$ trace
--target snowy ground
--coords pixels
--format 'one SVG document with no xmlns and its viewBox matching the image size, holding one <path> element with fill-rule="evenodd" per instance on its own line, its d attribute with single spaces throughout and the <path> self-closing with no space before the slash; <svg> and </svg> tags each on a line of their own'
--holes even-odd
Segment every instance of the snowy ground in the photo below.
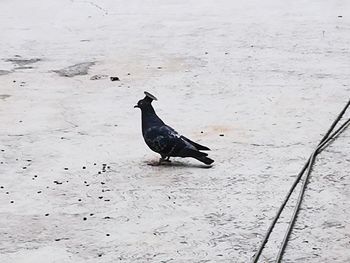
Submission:
<svg viewBox="0 0 350 263">
<path fill-rule="evenodd" d="M 193 1 L 185 0 L 153 1 L 3 0 L 0 4 L 0 123 L 0 262 L 249 262 L 288 188 L 325 131 L 349 98 L 350 90 L 350 1 L 257 1 Z M 350 262 L 350 130 L 346 130 L 317 160 L 298 221 L 285 255 L 285 262 Z M 176 160 L 172 166 L 153 167 L 146 164 L 159 158 L 144 145 L 140 129 L 140 112 L 132 107 L 142 96 L 145 89 L 160 99 L 154 105 L 160 117 L 183 134 L 212 148 L 211 156 L 216 162 L 212 168 L 204 169 L 194 160 Z M 276 247 L 285 227 L 287 211 L 265 251 L 261 262 L 272 262 Z M 109 76 L 118 76 L 120 81 L 110 81 Z"/>
</svg>

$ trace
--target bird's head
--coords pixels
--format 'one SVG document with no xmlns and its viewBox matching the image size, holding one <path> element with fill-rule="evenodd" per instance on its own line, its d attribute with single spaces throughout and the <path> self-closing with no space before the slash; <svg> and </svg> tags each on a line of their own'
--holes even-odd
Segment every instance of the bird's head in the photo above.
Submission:
<svg viewBox="0 0 350 263">
<path fill-rule="evenodd" d="M 146 95 L 145 98 L 142 99 L 138 101 L 137 105 L 134 106 L 134 108 L 140 108 L 141 110 L 146 108 L 150 106 L 152 101 L 155 100 L 157 100 L 157 98 L 153 95 L 146 91 L 143 93 Z"/>
</svg>

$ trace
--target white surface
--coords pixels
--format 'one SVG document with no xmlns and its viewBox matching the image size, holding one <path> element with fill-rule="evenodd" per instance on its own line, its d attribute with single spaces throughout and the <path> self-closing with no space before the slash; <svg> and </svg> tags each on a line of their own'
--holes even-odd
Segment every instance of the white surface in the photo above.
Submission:
<svg viewBox="0 0 350 263">
<path fill-rule="evenodd" d="M 349 97 L 350 37 L 350 9 L 348 1 L 148 1 L 38 1 L 3 0 L 0 4 L 1 57 L 0 64 L 1 73 L 0 78 L 0 137 L 1 143 L 0 188 L 0 262 L 163 262 L 247 262 L 252 256 L 292 181 L 321 137 Z M 350 262 L 349 186 L 350 150 L 350 133 L 348 129 L 317 161 L 299 218 L 285 257 L 285 262 Z M 145 89 L 160 99 L 154 105 L 160 117 L 183 134 L 212 148 L 210 155 L 216 162 L 212 169 L 201 169 L 195 160 L 176 160 L 173 166 L 151 167 L 146 164 L 159 158 L 144 145 L 140 130 L 140 113 L 132 107 L 142 96 Z M 281 224 L 264 253 L 265 261 L 273 260 L 275 247 L 284 228 Z M 88 74 L 65 77 L 53 72 L 74 66 L 73 70 L 88 70 Z M 111 82 L 108 78 L 89 80 L 94 75 L 118 76 L 122 81 Z M 13 59 L 42 59 L 34 64 Z M 111 167 L 98 175 L 104 163 Z"/>
</svg>

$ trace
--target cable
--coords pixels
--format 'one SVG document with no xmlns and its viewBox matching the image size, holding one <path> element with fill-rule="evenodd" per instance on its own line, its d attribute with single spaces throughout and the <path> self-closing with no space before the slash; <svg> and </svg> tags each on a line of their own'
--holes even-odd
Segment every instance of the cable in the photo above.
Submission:
<svg viewBox="0 0 350 263">
<path fill-rule="evenodd" d="M 298 175 L 292 186 L 287 194 L 271 224 L 270 225 L 261 243 L 257 252 L 256 252 L 252 261 L 252 263 L 257 263 L 260 256 L 265 246 L 274 227 L 291 195 L 295 188 L 298 183 L 309 165 L 311 158 L 309 158 Z M 345 106 L 334 121 L 326 133 L 321 140 L 319 144 L 320 145 L 325 141 L 327 140 L 329 135 L 342 117 L 346 111 L 350 104 L 350 98 L 349 100 Z"/>
<path fill-rule="evenodd" d="M 309 163 L 306 176 L 302 185 L 302 187 L 293 213 L 292 218 L 289 224 L 287 231 L 281 244 L 281 246 L 277 256 L 276 261 L 277 263 L 281 262 L 287 244 L 294 225 L 299 212 L 303 197 L 308 181 L 310 175 L 312 170 L 312 166 L 315 161 L 316 155 L 318 154 L 325 149 L 327 145 L 330 141 L 335 139 L 350 123 L 350 119 L 349 119 L 336 131 L 325 141 L 314 151 L 310 158 L 311 160 Z"/>
</svg>

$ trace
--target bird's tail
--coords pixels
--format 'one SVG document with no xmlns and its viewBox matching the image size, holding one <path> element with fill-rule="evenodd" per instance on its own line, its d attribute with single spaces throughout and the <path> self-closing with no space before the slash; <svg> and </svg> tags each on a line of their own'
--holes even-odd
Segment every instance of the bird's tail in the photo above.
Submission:
<svg viewBox="0 0 350 263">
<path fill-rule="evenodd" d="M 198 151 L 190 149 L 186 149 L 185 155 L 182 157 L 191 157 L 197 159 L 197 160 L 202 162 L 207 165 L 209 165 L 213 163 L 215 161 L 209 158 L 207 153 L 205 153 Z"/>
<path fill-rule="evenodd" d="M 209 165 L 213 163 L 214 161 L 214 160 L 209 158 L 205 156 L 201 156 L 203 157 L 193 157 L 196 159 L 202 162 L 207 165 Z"/>
</svg>

